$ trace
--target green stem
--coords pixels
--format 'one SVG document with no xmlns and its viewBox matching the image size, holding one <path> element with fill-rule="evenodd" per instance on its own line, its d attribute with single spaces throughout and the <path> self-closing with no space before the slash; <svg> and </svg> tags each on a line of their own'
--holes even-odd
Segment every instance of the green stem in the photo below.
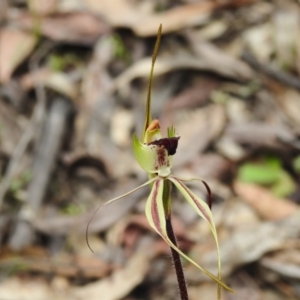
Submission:
<svg viewBox="0 0 300 300">
<path fill-rule="evenodd" d="M 165 180 L 164 182 L 163 199 L 166 215 L 166 226 L 167 234 L 169 238 L 175 246 L 177 246 L 177 242 L 176 237 L 174 233 L 172 224 L 171 219 L 171 183 L 169 180 Z M 180 256 L 177 251 L 176 251 L 171 247 L 170 246 L 174 266 L 176 273 L 179 291 L 181 300 L 189 300 L 188 295 L 185 277 L 181 260 Z"/>
</svg>

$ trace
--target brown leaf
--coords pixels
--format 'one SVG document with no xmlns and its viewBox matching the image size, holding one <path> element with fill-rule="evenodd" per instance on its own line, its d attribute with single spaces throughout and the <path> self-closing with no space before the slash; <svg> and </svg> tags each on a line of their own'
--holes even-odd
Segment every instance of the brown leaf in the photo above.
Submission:
<svg viewBox="0 0 300 300">
<path fill-rule="evenodd" d="M 116 1 L 104 0 L 100 1 L 94 0 L 85 0 L 85 4 L 90 10 L 95 11 L 105 16 L 110 24 L 115 27 L 129 27 L 139 36 L 147 36 L 156 35 L 159 23 L 163 24 L 163 32 L 168 33 L 176 31 L 184 28 L 204 24 L 208 19 L 214 10 L 221 8 L 233 6 L 233 7 L 255 2 L 255 0 L 236 0 L 226 1 L 225 3 L 214 1 L 203 1 L 200 3 L 190 3 L 183 5 L 161 12 L 153 12 L 154 8 L 152 6 L 152 11 L 145 11 L 141 4 L 140 8 L 135 2 L 134 4 L 127 0 L 114 0 Z"/>
<path fill-rule="evenodd" d="M 176 157 L 174 160 L 174 168 L 177 168 L 183 164 L 188 162 L 198 153 L 204 150 L 219 135 L 223 129 L 225 125 L 225 113 L 223 107 L 220 105 L 211 105 L 207 107 L 202 109 L 198 109 L 188 113 L 182 117 L 183 119 L 177 126 L 176 122 L 172 122 L 176 125 L 176 130 L 177 134 L 181 137 Z"/>
<path fill-rule="evenodd" d="M 213 44 L 205 41 L 198 38 L 194 31 L 188 31 L 186 35 L 191 45 L 194 52 L 198 59 L 203 61 L 207 69 L 221 75 L 229 78 L 233 78 L 239 81 L 245 81 L 253 79 L 254 73 L 248 65 L 242 61 L 227 53 Z"/>
<path fill-rule="evenodd" d="M 299 27 L 300 23 L 299 12 L 300 14 L 299 6 L 295 4 L 295 5 L 289 2 L 290 1 L 286 1 L 281 4 L 279 9 L 274 13 L 273 18 L 273 34 L 274 32 L 273 40 L 276 50 L 276 61 L 279 67 L 286 69 L 287 68 L 293 68 L 295 63 L 297 45 L 298 39 L 300 32 Z"/>
<path fill-rule="evenodd" d="M 209 99 L 209 96 L 213 90 L 215 90 L 220 84 L 218 80 L 212 77 L 207 76 L 199 77 L 201 78 L 196 78 L 192 84 L 192 86 L 185 90 L 168 101 L 168 102 L 165 106 L 163 114 L 169 114 L 176 110 L 201 106 L 207 103 Z"/>
<path fill-rule="evenodd" d="M 247 184 L 239 182 L 235 182 L 234 187 L 235 191 L 239 197 L 245 201 L 255 209 L 259 215 L 265 219 L 270 220 L 279 220 L 289 216 L 299 209 L 298 206 L 287 199 L 281 199 L 277 198 L 271 194 L 271 192 L 266 189 L 253 184 Z"/>
<path fill-rule="evenodd" d="M 94 217 L 89 228 L 89 233 L 104 231 L 121 218 L 125 216 L 128 212 L 136 203 L 139 199 L 147 193 L 147 187 L 143 189 L 138 190 L 128 197 L 124 199 L 122 199 L 100 209 Z M 38 230 L 48 234 L 67 234 L 75 230 L 84 234 L 87 225 L 96 209 L 104 202 L 95 204 L 95 207 L 88 212 L 78 216 L 57 216 L 49 218 L 38 218 L 33 221 L 33 226 Z M 114 189 L 112 194 L 108 195 L 105 201 L 111 199 L 131 190 L 147 180 L 144 177 L 143 180 L 132 180 L 126 183 L 122 182 L 119 187 Z"/>
<path fill-rule="evenodd" d="M 105 279 L 91 283 L 82 287 L 73 288 L 71 293 L 75 299 L 82 300 L 86 299 L 93 300 L 98 300 L 100 295 L 101 300 L 117 300 L 121 299 L 129 293 L 135 287 L 142 282 L 147 273 L 149 269 L 150 264 L 149 255 L 147 255 L 146 251 L 137 251 L 128 261 L 125 267 L 115 271 L 111 276 Z"/>
<path fill-rule="evenodd" d="M 299 119 L 300 111 L 300 93 L 294 89 L 288 88 L 283 88 L 280 93 L 278 93 L 278 89 L 274 91 L 274 97 L 281 108 L 283 113 L 287 116 L 287 121 L 291 123 L 295 128 L 299 128 L 300 124 L 300 117 Z"/>
<path fill-rule="evenodd" d="M 239 266 L 258 260 L 268 252 L 277 250 L 283 247 L 286 243 L 292 239 L 298 239 L 300 234 L 300 210 L 298 210 L 283 220 L 277 221 L 262 222 L 256 225 L 238 230 L 229 236 L 228 239 L 221 244 L 220 251 L 222 254 L 222 272 L 223 276 L 227 276 Z M 217 259 L 215 253 L 208 253 L 201 258 L 204 267 L 215 273 L 217 272 Z M 188 273 L 186 273 L 188 280 L 196 281 L 205 280 L 205 276 L 200 272 L 195 272 L 193 268 L 188 275 Z"/>
<path fill-rule="evenodd" d="M 39 14 L 40 15 L 45 15 L 50 14 L 56 11 L 56 10 L 59 0 L 28 0 L 28 5 L 30 9 L 31 10 L 35 13 Z"/>
<path fill-rule="evenodd" d="M 95 43 L 99 36 L 108 32 L 109 30 L 109 26 L 99 18 L 89 13 L 83 12 L 76 12 L 72 13 L 59 13 L 38 19 L 32 15 L 25 13 L 21 14 L 13 23 L 27 30 L 40 30 L 41 34 L 53 40 L 68 43 L 73 43 L 87 45 Z M 37 28 L 37 21 L 39 26 Z"/>
<path fill-rule="evenodd" d="M 0 82 L 7 84 L 9 81 L 13 72 L 24 60 L 32 51 L 36 45 L 36 41 L 35 37 L 31 34 L 16 29 L 8 28 L 3 28 L 0 32 Z"/>
<path fill-rule="evenodd" d="M 2 299 L 11 300 L 19 299 L 26 300 L 52 300 L 54 299 L 59 300 L 63 300 L 70 299 L 65 297 L 64 293 L 61 291 L 58 293 L 54 292 L 46 281 L 40 278 L 30 279 L 23 279 L 16 277 L 11 277 L 1 282 L 0 292 Z"/>
<path fill-rule="evenodd" d="M 252 78 L 253 74 L 252 70 L 243 62 L 235 58 L 230 56 L 223 51 L 214 46 L 213 44 L 202 41 L 198 41 L 197 48 L 199 49 L 194 53 L 185 49 L 180 49 L 180 47 L 173 49 L 174 52 L 170 55 L 163 57 L 158 57 L 155 66 L 154 77 L 178 70 L 185 69 L 194 70 L 209 71 L 222 76 L 240 81 L 243 80 L 248 80 Z M 129 85 L 131 81 L 142 76 L 148 78 L 151 64 L 151 58 L 147 57 L 137 62 L 127 69 L 114 80 L 112 90 L 119 90 L 123 96 L 127 96 L 129 93 Z"/>
<path fill-rule="evenodd" d="M 68 74 L 63 72 L 53 71 L 47 68 L 42 68 L 27 74 L 21 77 L 20 83 L 24 90 L 29 90 L 33 88 L 36 84 L 40 84 L 53 90 L 61 94 L 66 96 L 71 99 L 75 102 L 77 98 L 78 92 L 78 88 L 74 82 L 72 82 L 71 78 Z"/>
<path fill-rule="evenodd" d="M 270 124 L 262 122 L 250 122 L 252 123 L 238 124 L 232 124 L 228 125 L 223 136 L 234 141 L 240 144 L 245 144 L 251 146 L 251 148 L 264 147 L 279 149 L 285 148 L 287 143 L 291 143 L 295 140 L 295 136 L 293 132 L 287 126 L 283 125 L 274 124 Z"/>
<path fill-rule="evenodd" d="M 0 262 L 0 266 L 3 268 L 12 268 L 21 265 L 25 267 L 27 271 L 32 271 L 51 274 L 55 273 L 57 275 L 71 277 L 83 276 L 86 278 L 100 278 L 105 276 L 111 271 L 111 267 L 106 263 L 98 258 L 94 257 L 70 256 L 62 256 L 53 258 L 44 256 L 45 257 L 17 257 L 15 256 L 11 258 L 1 259 Z"/>
</svg>

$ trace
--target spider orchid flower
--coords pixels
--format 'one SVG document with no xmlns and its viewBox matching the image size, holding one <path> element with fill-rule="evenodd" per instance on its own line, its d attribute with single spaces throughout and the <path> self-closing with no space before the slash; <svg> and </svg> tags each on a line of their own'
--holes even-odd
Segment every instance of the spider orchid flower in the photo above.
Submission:
<svg viewBox="0 0 300 300">
<path fill-rule="evenodd" d="M 151 90 L 153 71 L 161 36 L 161 26 L 160 26 L 157 39 L 153 53 L 145 115 L 145 122 L 141 140 L 134 134 L 132 140 L 133 150 L 135 158 L 141 168 L 147 172 L 149 176 L 149 180 L 138 187 L 120 196 L 110 200 L 103 205 L 107 205 L 124 197 L 147 185 L 151 185 L 151 191 L 147 200 L 145 210 L 146 218 L 153 229 L 163 238 L 166 243 L 184 258 L 198 268 L 218 284 L 218 299 L 220 299 L 221 291 L 221 287 L 233 292 L 233 290 L 221 281 L 221 266 L 219 246 L 216 228 L 211 211 L 210 206 L 191 191 L 185 184 L 185 182 L 198 181 L 202 181 L 210 196 L 210 191 L 208 185 L 199 178 L 184 179 L 171 175 L 172 161 L 172 157 L 176 152 L 180 137 L 176 135 L 175 129 L 173 126 L 167 129 L 167 137 L 162 138 L 160 124 L 158 120 L 152 120 L 151 113 Z M 171 202 L 170 198 L 166 201 L 164 193 L 166 187 L 174 185 L 196 212 L 208 223 L 216 244 L 218 259 L 218 275 L 216 276 L 206 270 L 185 254 L 172 242 L 168 235 L 166 220 L 170 218 L 171 210 Z"/>
<path fill-rule="evenodd" d="M 166 138 L 161 138 L 161 132 L 158 120 L 153 120 L 147 129 L 144 134 L 144 140 L 142 143 L 134 133 L 133 138 L 133 149 L 136 160 L 142 169 L 144 169 L 149 175 L 150 179 L 146 182 L 138 187 L 120 196 L 110 200 L 103 205 L 109 204 L 126 196 L 147 185 L 152 185 L 151 191 L 146 203 L 145 212 L 148 221 L 152 228 L 164 239 L 166 243 L 176 251 L 184 258 L 198 268 L 222 287 L 232 292 L 234 292 L 231 288 L 221 281 L 221 265 L 219 248 L 216 228 L 211 211 L 210 206 L 191 191 L 185 184 L 185 182 L 202 181 L 210 194 L 210 191 L 206 183 L 198 178 L 184 179 L 171 175 L 172 157 L 175 153 L 178 145 L 179 137 L 175 135 L 174 127 L 168 128 L 168 134 Z M 218 261 L 218 277 L 212 274 L 198 264 L 188 256 L 181 251 L 170 239 L 167 234 L 166 221 L 171 212 L 170 203 L 165 203 L 163 196 L 164 188 L 168 183 L 172 183 L 179 191 L 197 213 L 201 217 L 207 222 L 214 237 L 217 249 Z"/>
</svg>

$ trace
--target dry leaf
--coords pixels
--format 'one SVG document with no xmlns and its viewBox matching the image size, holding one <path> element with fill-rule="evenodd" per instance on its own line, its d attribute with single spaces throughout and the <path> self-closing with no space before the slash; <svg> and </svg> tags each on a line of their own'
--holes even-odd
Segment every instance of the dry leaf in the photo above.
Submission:
<svg viewBox="0 0 300 300">
<path fill-rule="evenodd" d="M 216 47 L 212 44 L 202 41 L 198 41 L 194 47 L 196 49 L 195 54 L 179 48 L 174 49 L 174 52 L 166 57 L 158 57 L 155 66 L 154 77 L 168 73 L 176 70 L 183 69 L 210 71 L 225 77 L 240 81 L 243 80 L 249 80 L 252 78 L 253 74 L 252 70 L 243 62 L 228 55 L 224 52 Z M 149 77 L 149 69 L 151 65 L 151 57 L 145 58 L 135 63 L 115 79 L 112 89 L 117 90 L 125 97 L 129 94 L 130 87 L 129 86 L 130 82 L 135 79 L 141 77 Z M 192 35 L 190 35 L 190 40 L 193 40 Z"/>
<path fill-rule="evenodd" d="M 12 106 L 7 105 L 4 101 L 0 101 L 0 133 L 1 153 L 8 156 L 9 157 L 13 152 L 21 136 L 22 130 L 20 124 L 18 124 L 17 118 L 14 110 Z M 27 122 L 23 126 L 27 126 Z"/>
<path fill-rule="evenodd" d="M 290 278 L 300 279 L 300 262 L 299 247 L 297 250 L 296 246 L 294 250 L 293 248 L 281 251 L 270 257 L 266 257 L 260 260 L 260 264 L 265 267 L 283 276 Z"/>
<path fill-rule="evenodd" d="M 127 151 L 121 151 L 112 141 L 109 137 L 109 133 L 107 129 L 111 124 L 114 110 L 115 101 L 111 92 L 112 80 L 108 70 L 108 65 L 113 59 L 114 48 L 113 39 L 109 37 L 103 37 L 96 43 L 91 61 L 90 61 L 83 77 L 82 90 L 82 97 L 80 105 L 81 109 L 76 121 L 77 139 L 76 143 L 81 144 L 90 155 L 101 157 L 108 167 L 109 173 L 114 177 L 124 176 L 132 171 L 128 166 L 132 166 L 133 156 Z M 127 117 L 128 125 L 131 122 Z"/>
<path fill-rule="evenodd" d="M 204 76 L 199 76 L 193 81 L 191 86 L 171 99 L 169 99 L 164 108 L 161 119 L 165 119 L 169 115 L 173 113 L 173 111 L 182 109 L 202 106 L 208 102 L 211 92 L 217 88 L 220 84 L 219 80 L 218 80 L 211 76 L 206 75 Z"/>
<path fill-rule="evenodd" d="M 24 90 L 29 90 L 33 88 L 36 84 L 40 84 L 53 90 L 65 96 L 66 96 L 74 101 L 76 101 L 78 93 L 78 88 L 74 82 L 73 82 L 68 74 L 61 72 L 52 71 L 47 68 L 42 68 L 30 73 L 25 75 L 21 78 L 20 83 Z"/>
<path fill-rule="evenodd" d="M 288 217 L 280 221 L 266 222 L 261 223 L 256 226 L 253 226 L 239 230 L 232 234 L 231 233 L 229 238 L 221 244 L 220 249 L 222 260 L 222 272 L 223 276 L 227 276 L 238 267 L 257 260 L 267 253 L 273 251 L 280 249 L 291 239 L 298 239 L 300 235 L 300 209 Z M 203 261 L 203 266 L 215 273 L 217 272 L 217 259 L 215 253 L 208 253 L 200 259 Z M 191 269 L 186 274 L 188 280 L 195 282 L 205 280 L 205 275 L 204 275 Z"/>
<path fill-rule="evenodd" d="M 279 7 L 278 11 L 274 15 L 273 19 L 274 27 L 274 39 L 276 50 L 276 60 L 279 66 L 285 69 L 294 67 L 296 50 L 297 48 L 297 42 L 299 38 L 300 30 L 299 31 L 300 25 L 299 9 L 298 5 L 291 5 L 287 0 L 282 7 Z"/>
<path fill-rule="evenodd" d="M 10 300 L 22 299 L 23 300 L 54 300 L 52 299 L 61 300 L 70 300 L 61 290 L 59 293 L 55 293 L 48 284 L 44 280 L 38 279 L 23 279 L 16 277 L 11 277 L 1 282 L 0 291 L 1 299 Z"/>
<path fill-rule="evenodd" d="M 1 259 L 0 262 L 0 266 L 4 269 L 13 268 L 22 265 L 27 271 L 40 272 L 50 274 L 56 273 L 55 274 L 67 277 L 78 277 L 82 276 L 85 278 L 100 278 L 106 276 L 111 270 L 111 266 L 106 263 L 98 258 L 94 257 L 72 256 L 49 257 L 45 256 L 41 257 L 29 257 L 25 256 L 17 257 L 15 254 L 14 257 Z"/>
<path fill-rule="evenodd" d="M 194 112 L 189 112 L 184 116 L 182 116 L 182 120 L 178 125 L 177 122 L 173 122 L 176 126 L 176 130 L 177 134 L 181 137 L 179 145 L 176 156 L 176 159 L 174 159 L 174 168 L 177 168 L 183 164 L 188 162 L 196 156 L 200 152 L 204 150 L 219 135 L 225 126 L 226 118 L 224 110 L 221 105 L 211 105 L 206 108 L 192 111 Z"/>
<path fill-rule="evenodd" d="M 287 120 L 293 124 L 295 128 L 299 128 L 300 124 L 300 93 L 294 89 L 286 88 L 282 89 L 281 89 L 280 93 L 278 93 L 279 89 L 274 90 L 274 96 L 277 102 L 280 106 L 287 117 Z"/>
<path fill-rule="evenodd" d="M 240 60 L 228 54 L 223 50 L 218 48 L 213 44 L 200 39 L 199 38 L 194 31 L 187 31 L 186 35 L 192 47 L 193 51 L 199 60 L 203 60 L 206 70 L 212 71 L 217 74 L 240 81 L 247 81 L 253 79 L 254 75 L 253 71 L 247 64 Z"/>
<path fill-rule="evenodd" d="M 37 30 L 41 32 L 41 34 L 55 41 L 61 41 L 65 43 L 73 43 L 87 45 L 94 44 L 101 35 L 109 32 L 109 26 L 99 18 L 87 12 L 76 12 L 72 13 L 59 13 L 38 19 L 34 16 L 27 13 L 24 13 L 14 20 L 14 24 L 28 30 Z M 38 21 L 39 27 L 36 26 Z"/>
<path fill-rule="evenodd" d="M 115 270 L 111 276 L 107 278 L 97 282 L 91 283 L 82 287 L 75 288 L 74 287 L 72 291 L 73 299 L 82 300 L 88 299 L 91 300 L 99 300 L 99 296 L 103 300 L 117 300 L 121 299 L 129 293 L 135 287 L 142 282 L 147 273 L 149 269 L 150 262 L 149 257 L 146 253 L 146 251 L 137 251 L 128 261 L 125 267 L 118 270 Z"/>
<path fill-rule="evenodd" d="M 248 47 L 255 56 L 257 58 L 262 62 L 266 63 L 267 61 L 268 63 L 271 56 L 274 51 L 274 46 L 272 42 L 272 27 L 270 23 L 266 23 L 251 28 L 245 31 L 246 32 L 242 35 L 245 41 L 246 47 Z"/>
<path fill-rule="evenodd" d="M 27 4 L 30 10 L 40 15 L 45 15 L 50 14 L 56 11 L 59 0 L 28 0 L 28 4 Z"/>
<path fill-rule="evenodd" d="M 282 124 L 270 124 L 263 122 L 249 122 L 251 123 L 239 124 L 229 124 L 226 129 L 224 135 L 228 139 L 240 144 L 248 145 L 252 148 L 262 147 L 266 147 L 276 149 L 284 148 L 286 146 L 285 143 L 292 143 L 295 139 L 294 133 L 286 126 Z"/>
<path fill-rule="evenodd" d="M 36 44 L 36 38 L 32 34 L 21 31 L 16 29 L 8 28 L 3 28 L 0 32 L 0 82 L 7 84 L 9 81 L 13 72 L 24 60 L 32 51 Z"/>
<path fill-rule="evenodd" d="M 130 28 L 139 36 L 151 36 L 157 33 L 158 24 L 163 23 L 163 32 L 168 33 L 180 30 L 188 27 L 201 25 L 207 22 L 212 13 L 216 10 L 224 7 L 239 6 L 254 2 L 256 0 L 233 0 L 222 3 L 208 1 L 204 1 L 200 3 L 190 3 L 178 6 L 162 12 L 153 12 L 155 8 L 144 10 L 142 3 L 139 7 L 137 3 L 132 3 L 128 0 L 114 0 L 116 1 L 104 0 L 100 1 L 94 0 L 85 0 L 83 3 L 91 10 L 105 16 L 109 24 L 115 27 L 126 27 Z"/>
<path fill-rule="evenodd" d="M 298 206 L 287 199 L 280 199 L 271 194 L 271 192 L 266 189 L 253 184 L 247 184 L 239 182 L 235 182 L 234 187 L 235 191 L 239 197 L 248 203 L 252 207 L 256 210 L 259 215 L 265 219 L 270 220 L 279 220 L 291 215 L 298 209 Z"/>
<path fill-rule="evenodd" d="M 74 231 L 84 233 L 87 225 L 90 220 L 92 215 L 95 211 L 104 202 L 95 204 L 95 207 L 88 212 L 78 216 L 57 216 L 49 218 L 39 218 L 34 220 L 32 225 L 39 231 L 49 234 L 59 234 L 57 235 L 67 234 Z M 90 224 L 89 231 L 91 233 L 104 231 L 111 226 L 121 218 L 125 216 L 128 212 L 135 205 L 138 200 L 148 192 L 146 188 L 137 191 L 127 198 L 120 201 L 117 201 L 99 210 Z M 119 186 L 113 190 L 113 194 L 107 195 L 106 200 L 113 198 L 138 186 L 146 180 L 144 177 L 139 180 L 132 180 L 128 182 L 120 182 Z"/>
<path fill-rule="evenodd" d="M 127 0 L 117 0 L 113 1 L 107 0 L 98 1 L 92 0 L 86 0 L 85 2 L 88 8 L 106 17 L 109 23 L 110 24 L 115 27 L 130 27 L 138 36 L 144 36 L 155 35 L 157 32 L 157 28 L 158 24 L 163 23 L 164 33 L 178 30 L 187 26 L 203 24 L 203 23 L 211 13 L 212 9 L 216 7 L 216 4 L 207 2 L 199 4 L 190 4 L 184 5 L 159 13 L 153 13 L 150 11 L 144 11 L 140 5 L 140 7 Z"/>
</svg>

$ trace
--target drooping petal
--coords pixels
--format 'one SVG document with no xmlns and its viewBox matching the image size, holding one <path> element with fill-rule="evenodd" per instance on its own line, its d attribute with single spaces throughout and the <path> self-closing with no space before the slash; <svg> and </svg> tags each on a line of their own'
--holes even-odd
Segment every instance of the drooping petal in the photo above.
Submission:
<svg viewBox="0 0 300 300">
<path fill-rule="evenodd" d="M 153 228 L 161 235 L 165 235 L 166 233 L 166 228 L 165 213 L 162 198 L 163 192 L 163 188 L 164 180 L 160 178 L 157 178 L 155 182 L 153 184 L 151 192 L 146 203 L 145 212 L 148 221 L 152 228 Z"/>
<path fill-rule="evenodd" d="M 88 239 L 88 232 L 90 224 L 92 221 L 95 215 L 99 210 L 100 209 L 109 204 L 122 198 L 127 196 L 141 188 L 154 182 L 156 178 L 152 178 L 143 184 L 124 194 L 120 196 L 114 198 L 106 202 L 96 209 L 93 214 L 87 225 L 86 230 L 86 241 L 88 246 L 92 252 L 94 252 L 93 251 L 89 244 Z"/>
<path fill-rule="evenodd" d="M 149 173 L 156 173 L 162 177 L 167 177 L 171 172 L 171 160 L 165 147 L 163 146 L 151 144 L 145 144 L 139 141 L 138 137 L 134 133 L 133 138 L 133 148 L 135 157 L 137 161 L 142 168 Z"/>
<path fill-rule="evenodd" d="M 168 178 L 178 189 L 184 197 L 201 217 L 208 222 L 210 228 L 215 240 L 217 250 L 218 262 L 218 278 L 221 282 L 221 263 L 219 246 L 216 228 L 214 222 L 212 214 L 210 209 L 206 202 L 205 202 L 193 193 L 182 181 L 177 178 L 173 177 Z M 219 282 L 218 293 L 218 299 L 222 298 L 221 297 L 221 285 Z M 232 291 L 231 288 L 230 291 Z"/>
<path fill-rule="evenodd" d="M 164 209 L 163 201 L 162 196 L 163 198 L 163 191 L 164 181 L 169 179 L 165 179 L 157 177 L 157 178 L 153 184 L 152 189 L 147 201 L 145 211 L 148 221 L 152 228 L 165 240 L 167 244 L 180 254 L 180 255 L 193 264 L 203 272 L 209 277 L 218 283 L 219 285 L 232 292 L 235 292 L 230 288 L 218 278 L 212 274 L 208 271 L 204 269 L 189 257 L 182 252 L 177 246 L 172 243 L 167 234 L 166 223 L 166 217 Z"/>
<path fill-rule="evenodd" d="M 207 183 L 203 180 L 199 178 L 178 178 L 176 175 L 176 179 L 177 179 L 182 182 L 189 182 L 198 181 L 203 183 L 207 191 L 209 197 L 208 201 L 208 205 L 211 210 L 212 208 L 212 196 L 211 191 Z"/>
</svg>

